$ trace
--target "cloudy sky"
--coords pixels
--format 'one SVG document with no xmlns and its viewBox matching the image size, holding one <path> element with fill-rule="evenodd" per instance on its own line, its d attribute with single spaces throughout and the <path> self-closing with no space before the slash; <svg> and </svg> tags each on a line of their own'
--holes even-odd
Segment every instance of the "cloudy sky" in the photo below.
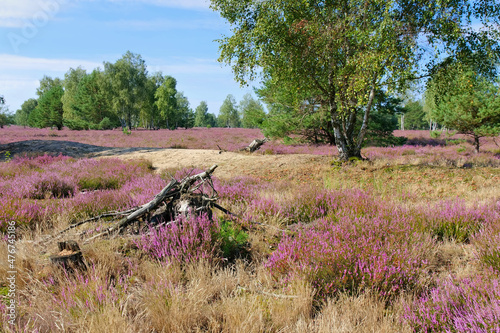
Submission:
<svg viewBox="0 0 500 333">
<path fill-rule="evenodd" d="M 194 109 L 203 99 L 208 102 L 209 112 L 217 114 L 222 102 L 228 94 L 233 94 L 238 102 L 246 92 L 252 92 L 252 87 L 242 88 L 234 81 L 230 68 L 218 63 L 218 43 L 213 41 L 229 34 L 229 27 L 221 17 L 209 8 L 209 2 L 204 0 L 2 0 L 0 11 L 0 91 L 11 111 L 16 111 L 26 99 L 33 97 L 43 75 L 63 78 L 68 69 L 80 66 L 88 71 L 101 66 L 104 61 L 115 62 L 128 50 L 141 55 L 146 62 L 150 73 L 160 71 L 177 79 L 177 89 L 185 93 Z"/>
</svg>

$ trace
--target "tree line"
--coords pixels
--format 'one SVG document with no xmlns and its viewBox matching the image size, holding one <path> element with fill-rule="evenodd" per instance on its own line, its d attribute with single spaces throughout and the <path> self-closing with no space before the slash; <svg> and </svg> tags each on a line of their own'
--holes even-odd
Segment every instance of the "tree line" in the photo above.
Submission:
<svg viewBox="0 0 500 333">
<path fill-rule="evenodd" d="M 207 102 L 203 101 L 193 111 L 187 98 L 182 91 L 177 91 L 177 81 L 174 77 L 157 72 L 149 74 L 145 62 L 140 55 L 128 51 L 114 63 L 104 62 L 104 69 L 97 68 L 89 73 L 80 67 L 69 69 L 63 79 L 44 76 L 41 80 L 36 92 L 38 97 L 27 99 L 16 113 L 14 118 L 17 125 L 42 128 L 49 127 L 60 129 L 64 126 L 74 130 L 123 128 L 170 129 L 198 127 L 257 127 L 262 124 L 265 114 L 262 104 L 249 94 L 245 95 L 242 101 L 238 104 L 232 95 L 228 95 L 221 106 L 218 116 L 208 112 Z"/>
</svg>

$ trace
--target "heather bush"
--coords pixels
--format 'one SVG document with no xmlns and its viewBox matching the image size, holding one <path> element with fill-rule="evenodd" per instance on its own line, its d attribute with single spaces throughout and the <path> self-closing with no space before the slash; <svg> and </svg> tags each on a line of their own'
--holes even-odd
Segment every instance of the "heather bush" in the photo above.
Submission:
<svg viewBox="0 0 500 333">
<path fill-rule="evenodd" d="M 120 160 L 112 158 L 112 159 L 97 160 L 87 159 L 78 160 L 72 167 L 73 170 L 77 169 L 82 170 L 75 177 L 81 190 L 93 190 L 118 189 L 129 180 L 146 175 L 151 172 L 149 165 L 141 161 L 137 162 L 125 163 Z"/>
<path fill-rule="evenodd" d="M 42 174 L 40 178 L 36 180 L 33 184 L 33 189 L 29 190 L 26 197 L 34 199 L 45 199 L 56 198 L 69 197 L 73 196 L 76 190 L 76 187 L 73 181 L 68 177 L 61 177 L 57 175 L 51 174 Z"/>
<path fill-rule="evenodd" d="M 76 160 L 68 157 L 43 155 L 36 157 L 18 157 L 9 162 L 0 164 L 0 231 L 5 222 L 15 220 L 18 225 L 33 228 L 46 221 L 50 227 L 51 221 L 59 216 L 67 216 L 70 221 L 90 215 L 97 215 L 103 212 L 122 209 L 143 204 L 148 201 L 165 186 L 165 182 L 158 176 L 152 175 L 152 170 L 150 162 L 141 160 L 125 162 L 117 159 L 104 159 L 98 160 L 86 159 Z"/>
<path fill-rule="evenodd" d="M 469 278 L 461 278 L 452 277 L 439 281 L 438 285 L 427 294 L 419 298 L 412 304 L 408 305 L 404 320 L 412 326 L 416 332 L 500 332 L 500 279 L 496 275 L 486 276 L 478 274 Z"/>
<path fill-rule="evenodd" d="M 353 293 L 367 289 L 371 289 L 380 296 L 389 299 L 402 292 L 421 288 L 419 278 L 425 270 L 428 251 L 433 242 L 426 236 L 413 231 L 407 226 L 397 223 L 397 219 L 389 220 L 374 216 L 368 217 L 355 217 L 343 216 L 338 222 L 328 218 L 323 218 L 314 222 L 314 226 L 302 229 L 295 235 L 285 235 L 275 251 L 270 257 L 266 266 L 277 280 L 286 283 L 297 278 L 306 278 L 318 291 L 317 296 L 323 299 L 341 292 Z"/>
<path fill-rule="evenodd" d="M 498 225 L 493 226 L 489 226 L 485 228 L 478 233 L 473 237 L 472 242 L 474 244 L 477 256 L 483 265 L 496 271 L 496 272 L 500 272 L 500 231 L 499 229 L 500 225 L 496 224 Z"/>
<path fill-rule="evenodd" d="M 469 242 L 471 237 L 485 225 L 493 223 L 500 219 L 500 215 L 487 206 L 483 206 L 467 207 L 463 200 L 456 200 L 452 201 L 443 201 L 425 209 L 420 208 L 413 213 L 417 216 L 420 216 L 431 232 L 434 235 L 440 240 L 451 239 L 457 242 Z"/>
<path fill-rule="evenodd" d="M 217 220 L 213 220 L 205 215 L 197 216 L 193 215 L 188 217 L 181 217 L 176 221 L 157 228 L 150 229 L 148 233 L 142 236 L 136 244 L 140 249 L 146 253 L 152 258 L 164 262 L 175 262 L 182 263 L 195 262 L 203 259 L 211 262 L 215 259 L 220 247 L 218 235 L 219 227 Z"/>
<path fill-rule="evenodd" d="M 46 200 L 42 201 L 38 200 L 30 200 L 7 197 L 0 197 L 0 232 L 4 232 L 8 221 L 16 221 L 16 226 L 23 227 L 32 228 L 34 227 L 43 221 L 49 219 L 56 214 L 61 212 L 61 209 L 51 200 Z"/>
</svg>

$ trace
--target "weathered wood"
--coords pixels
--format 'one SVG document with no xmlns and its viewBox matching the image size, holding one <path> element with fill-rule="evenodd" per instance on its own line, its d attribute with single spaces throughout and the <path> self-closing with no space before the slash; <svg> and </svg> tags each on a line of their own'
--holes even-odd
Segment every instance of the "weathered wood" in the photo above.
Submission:
<svg viewBox="0 0 500 333">
<path fill-rule="evenodd" d="M 154 199 L 129 215 L 121 220 L 115 225 L 107 229 L 103 232 L 89 239 L 84 243 L 86 243 L 94 239 L 113 232 L 122 230 L 126 227 L 132 222 L 156 208 L 162 201 L 170 196 L 175 195 L 172 190 L 178 185 L 177 181 L 173 179 L 160 193 L 156 195 Z"/>
<path fill-rule="evenodd" d="M 156 195 L 154 199 L 133 212 L 114 225 L 108 228 L 104 231 L 86 240 L 85 244 L 97 238 L 116 232 L 120 232 L 129 226 L 132 222 L 136 221 L 143 216 L 152 212 L 158 208 L 158 206 L 168 199 L 176 198 L 180 200 L 182 195 L 192 193 L 202 185 L 205 180 L 210 178 L 211 175 L 218 166 L 214 165 L 202 173 L 186 177 L 180 183 L 176 180 L 172 180 L 160 193 Z M 197 181 L 201 182 L 193 188 L 191 188 Z M 184 211 L 176 212 L 184 215 Z"/>
<path fill-rule="evenodd" d="M 125 211 L 117 212 L 107 212 L 100 215 L 72 224 L 66 228 L 60 231 L 56 234 L 43 241 L 44 242 L 46 242 L 54 239 L 66 232 L 72 229 L 82 225 L 86 223 L 99 220 L 103 218 L 110 217 L 121 216 L 129 214 L 133 212 L 142 207 L 143 206 L 139 206 Z"/>
<path fill-rule="evenodd" d="M 50 262 L 55 265 L 59 266 L 69 271 L 76 269 L 86 269 L 86 266 L 83 255 L 77 242 L 72 240 L 68 241 L 58 242 L 59 254 L 55 255 L 49 257 Z"/>
<path fill-rule="evenodd" d="M 254 152 L 259 149 L 265 143 L 269 141 L 268 137 L 263 139 L 256 139 L 251 142 L 248 146 L 243 149 L 242 150 L 250 152 Z"/>
</svg>

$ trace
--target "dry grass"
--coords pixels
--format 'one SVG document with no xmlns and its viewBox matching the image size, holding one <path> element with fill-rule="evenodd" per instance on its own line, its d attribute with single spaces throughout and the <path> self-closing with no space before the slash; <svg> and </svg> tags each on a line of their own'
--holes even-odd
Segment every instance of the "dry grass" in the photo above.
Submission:
<svg viewBox="0 0 500 333">
<path fill-rule="evenodd" d="M 410 195 L 412 202 L 424 203 L 442 199 L 459 197 L 469 202 L 488 203 L 500 197 L 500 169 L 489 167 L 464 168 L 417 165 L 386 165 L 380 165 L 381 161 L 373 163 L 366 161 L 361 161 L 352 166 L 340 168 L 326 177 L 325 187 L 335 189 L 343 189 L 358 188 L 372 192 L 379 197 L 402 201 L 406 201 Z"/>
<path fill-rule="evenodd" d="M 19 321 L 15 331 L 64 332 L 322 332 L 411 332 L 411 328 L 402 323 L 403 300 L 414 296 L 408 293 L 390 304 L 368 291 L 354 295 L 342 293 L 320 305 L 314 299 L 315 291 L 310 284 L 297 280 L 285 288 L 274 280 L 262 264 L 273 250 L 288 222 L 280 216 L 268 217 L 265 224 L 249 230 L 250 257 L 230 263 L 222 262 L 214 265 L 204 262 L 186 265 L 159 263 L 138 252 L 132 240 L 116 239 L 103 240 L 84 246 L 83 251 L 90 268 L 80 275 L 85 278 L 94 277 L 86 291 L 79 290 L 78 274 L 71 275 L 48 264 L 48 255 L 57 252 L 54 243 L 47 247 L 36 246 L 34 242 L 42 239 L 47 230 L 60 230 L 70 222 L 71 216 L 61 215 L 48 220 L 46 225 L 34 231 L 24 232 L 22 241 L 17 243 L 19 314 Z M 354 165 L 335 168 L 326 167 L 323 159 L 301 159 L 311 163 L 282 169 L 273 164 L 271 171 L 258 174 L 261 179 L 276 183 L 274 187 L 267 187 L 260 192 L 260 196 L 282 202 L 291 202 L 304 188 L 323 187 L 339 190 L 357 188 L 368 191 L 381 200 L 396 201 L 400 206 L 415 207 L 442 199 L 459 197 L 469 203 L 489 203 L 500 198 L 500 170 L 493 168 L 463 168 L 416 165 L 400 165 L 393 161 L 359 162 Z M 477 268 L 472 245 L 445 240 L 429 250 L 429 273 L 439 277 L 452 274 L 459 277 L 473 275 Z M 7 248 L 5 242 L 0 242 L 0 288 L 7 275 Z M 247 175 L 255 173 L 264 166 L 260 163 L 242 172 Z M 70 301 L 64 301 L 63 290 L 71 290 L 76 296 Z M 227 201 L 222 204 L 235 212 L 242 208 Z M 106 301 L 97 301 L 91 291 L 98 294 L 101 289 Z M 0 327 L 0 331 L 13 332 L 4 322 Z M 157 171 L 173 175 L 179 168 Z M 275 182 L 283 177 L 287 182 Z M 286 159 L 286 163 L 292 163 L 293 159 Z"/>
</svg>

